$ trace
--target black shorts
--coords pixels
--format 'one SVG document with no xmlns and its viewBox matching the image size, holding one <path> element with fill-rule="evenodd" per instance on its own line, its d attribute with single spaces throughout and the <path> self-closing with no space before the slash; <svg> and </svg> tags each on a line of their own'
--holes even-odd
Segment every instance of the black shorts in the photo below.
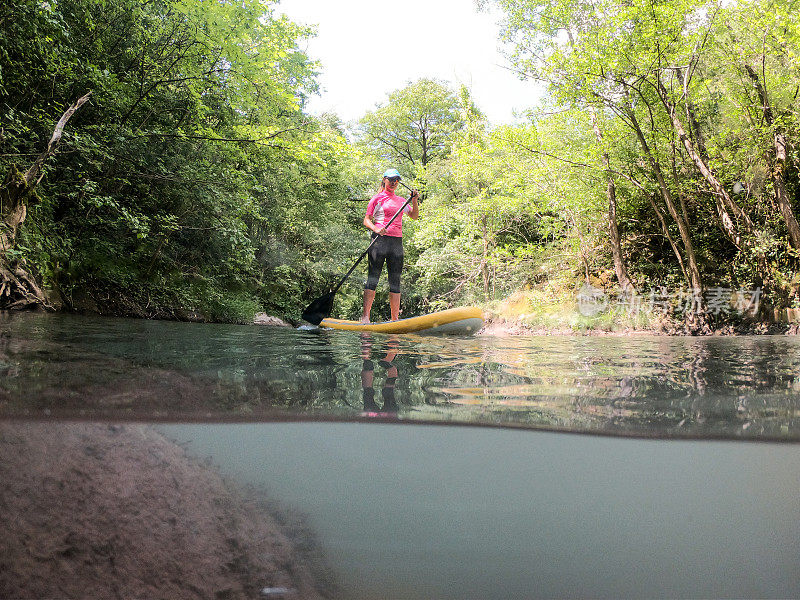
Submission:
<svg viewBox="0 0 800 600">
<path fill-rule="evenodd" d="M 388 236 L 389 235 L 379 236 L 373 233 L 371 238 L 380 237 L 372 246 L 368 253 L 368 276 L 365 285 L 365 289 L 375 290 L 385 261 L 388 273 L 389 291 L 395 293 L 400 293 L 400 281 L 404 256 L 402 237 Z"/>
</svg>

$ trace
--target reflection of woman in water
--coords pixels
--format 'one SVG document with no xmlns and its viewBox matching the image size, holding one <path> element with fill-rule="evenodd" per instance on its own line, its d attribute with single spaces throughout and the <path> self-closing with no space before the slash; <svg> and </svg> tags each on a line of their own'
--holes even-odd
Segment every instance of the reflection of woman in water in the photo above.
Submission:
<svg viewBox="0 0 800 600">
<path fill-rule="evenodd" d="M 375 401 L 373 385 L 374 375 L 374 365 L 371 359 L 372 339 L 370 333 L 362 333 L 362 355 L 363 363 L 361 376 L 364 408 L 365 413 L 377 413 L 386 414 L 399 412 L 395 397 L 395 387 L 398 374 L 398 370 L 392 362 L 396 356 L 398 348 L 397 338 L 389 338 L 387 345 L 387 352 L 384 358 L 377 363 L 386 370 L 386 378 L 382 390 L 383 405 L 381 409 Z"/>
</svg>

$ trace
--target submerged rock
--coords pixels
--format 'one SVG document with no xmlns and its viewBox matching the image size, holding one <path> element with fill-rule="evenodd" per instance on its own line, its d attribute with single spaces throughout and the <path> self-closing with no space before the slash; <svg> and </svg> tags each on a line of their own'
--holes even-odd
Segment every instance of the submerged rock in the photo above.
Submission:
<svg viewBox="0 0 800 600">
<path fill-rule="evenodd" d="M 257 313 L 254 318 L 253 323 L 257 325 L 263 325 L 283 327 L 291 327 L 290 324 L 277 317 L 271 316 L 264 313 Z"/>
<path fill-rule="evenodd" d="M 261 493 L 241 488 L 149 427 L 141 425 L 110 425 L 99 423 L 0 423 L 0 508 L 0 598 L 212 598 L 249 599 L 262 597 L 265 589 L 274 598 L 324 599 L 335 594 L 303 522 L 294 525 L 291 514 L 275 513 Z"/>
</svg>

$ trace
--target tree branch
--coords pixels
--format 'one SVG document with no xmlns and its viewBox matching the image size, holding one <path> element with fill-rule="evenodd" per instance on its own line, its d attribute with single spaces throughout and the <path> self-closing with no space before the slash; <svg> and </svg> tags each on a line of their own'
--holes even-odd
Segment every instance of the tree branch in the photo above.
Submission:
<svg viewBox="0 0 800 600">
<path fill-rule="evenodd" d="M 36 180 L 35 185 L 41 180 L 40 173 L 45 162 L 55 151 L 61 139 L 65 125 L 75 112 L 89 99 L 91 92 L 87 92 L 65 111 L 55 128 L 47 147 L 37 158 L 24 175 L 25 184 L 29 187 L 35 178 Z"/>
</svg>

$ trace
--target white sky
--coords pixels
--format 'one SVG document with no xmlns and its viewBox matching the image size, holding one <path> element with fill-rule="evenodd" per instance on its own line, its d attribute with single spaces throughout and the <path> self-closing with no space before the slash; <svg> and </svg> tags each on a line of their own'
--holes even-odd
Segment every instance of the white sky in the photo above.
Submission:
<svg viewBox="0 0 800 600">
<path fill-rule="evenodd" d="M 321 97 L 312 97 L 308 108 L 311 113 L 333 112 L 347 122 L 355 120 L 385 101 L 388 93 L 403 87 L 409 82 L 425 77 L 449 81 L 455 89 L 463 82 L 472 90 L 473 100 L 493 124 L 515 122 L 513 111 L 533 107 L 541 96 L 534 82 L 520 82 L 512 72 L 502 67 L 507 64 L 499 50 L 497 15 L 477 11 L 474 0 L 280 0 L 275 12 L 285 14 L 295 22 L 317 26 L 317 36 L 309 40 L 306 50 L 310 57 L 321 62 Z"/>
</svg>

